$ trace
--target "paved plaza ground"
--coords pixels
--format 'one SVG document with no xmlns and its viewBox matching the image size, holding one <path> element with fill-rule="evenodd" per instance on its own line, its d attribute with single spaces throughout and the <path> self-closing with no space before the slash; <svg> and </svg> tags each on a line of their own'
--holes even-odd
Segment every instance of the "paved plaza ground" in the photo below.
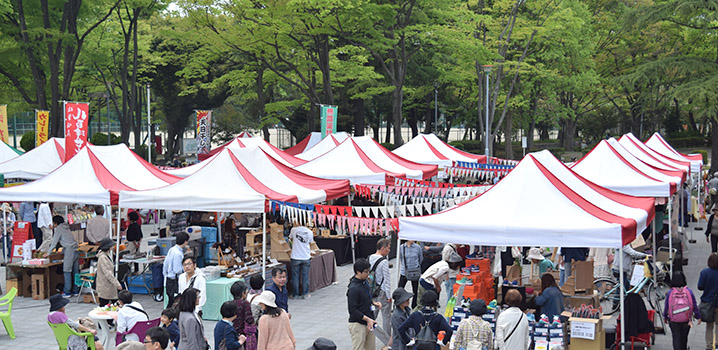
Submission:
<svg viewBox="0 0 718 350">
<path fill-rule="evenodd" d="M 292 316 L 291 323 L 297 342 L 297 349 L 307 349 L 317 337 L 325 337 L 333 340 L 341 350 L 352 348 L 347 326 L 346 287 L 352 273 L 351 265 L 337 267 L 338 282 L 315 292 L 308 300 L 289 300 L 289 310 Z M 11 314 L 17 338 L 12 340 L 0 326 L 0 349 L 53 349 L 58 347 L 46 320 L 50 302 L 46 300 L 34 300 L 27 298 L 17 297 Z M 697 280 L 700 270 L 706 266 L 706 260 L 710 252 L 710 245 L 704 241 L 703 231 L 693 230 L 692 225 L 687 231 L 689 235 L 692 231 L 697 243 L 688 245 L 689 264 L 683 267 L 688 280 L 688 285 L 696 291 Z M 140 302 L 151 317 L 159 317 L 163 303 L 156 302 L 146 295 L 137 295 L 136 300 Z M 691 331 L 689 341 L 691 349 L 704 349 L 705 326 L 702 324 Z M 74 303 L 74 299 L 67 307 L 67 312 L 71 319 L 84 316 L 95 306 L 91 304 Z M 657 335 L 654 349 L 665 350 L 672 348 L 670 335 Z M 204 321 L 205 334 L 213 345 L 213 331 L 216 321 Z M 0 284 L 5 292 L 5 267 L 0 269 Z M 441 303 L 445 305 L 446 295 L 442 292 Z M 397 276 L 392 276 L 395 285 Z M 701 292 L 696 292 L 698 298 Z M 397 264 L 393 259 L 392 264 Z"/>
</svg>

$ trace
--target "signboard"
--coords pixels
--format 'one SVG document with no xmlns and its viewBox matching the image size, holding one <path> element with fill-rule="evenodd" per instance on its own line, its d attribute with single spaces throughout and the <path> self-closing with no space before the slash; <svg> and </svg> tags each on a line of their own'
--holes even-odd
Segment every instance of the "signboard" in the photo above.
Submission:
<svg viewBox="0 0 718 350">
<path fill-rule="evenodd" d="M 198 148 L 198 140 L 195 138 L 183 138 L 182 143 L 182 153 L 185 154 L 194 154 L 197 152 Z"/>
<path fill-rule="evenodd" d="M 28 222 L 18 221 L 14 223 L 13 231 L 12 252 L 12 257 L 23 257 L 23 244 L 29 239 L 31 224 Z"/>
<path fill-rule="evenodd" d="M 198 144 L 197 145 L 197 154 L 205 154 L 209 153 L 210 149 L 211 115 L 212 110 L 196 110 L 196 123 L 197 127 L 196 136 Z"/>
<path fill-rule="evenodd" d="M 63 102 L 65 135 L 65 162 L 72 158 L 76 154 L 87 144 L 88 119 L 89 103 Z"/>
<path fill-rule="evenodd" d="M 49 126 L 49 111 L 43 110 L 35 110 L 36 118 L 36 136 L 35 134 L 36 147 L 41 145 L 48 140 Z"/>
<path fill-rule="evenodd" d="M 594 340 L 595 336 L 596 323 L 590 322 L 585 322 L 573 320 L 571 323 L 571 338 L 580 338 L 585 339 Z"/>
<path fill-rule="evenodd" d="M 0 138 L 3 142 L 8 143 L 9 131 L 8 132 L 7 109 L 7 105 L 0 105 Z"/>
<path fill-rule="evenodd" d="M 337 106 L 321 105 L 321 134 L 322 138 L 323 138 L 330 134 L 336 133 L 336 125 L 338 116 L 337 111 L 338 111 Z"/>
</svg>

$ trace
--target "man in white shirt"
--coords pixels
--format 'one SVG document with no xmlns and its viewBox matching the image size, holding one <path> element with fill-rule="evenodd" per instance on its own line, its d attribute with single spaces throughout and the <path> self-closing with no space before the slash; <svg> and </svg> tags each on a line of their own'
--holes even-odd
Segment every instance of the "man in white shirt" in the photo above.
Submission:
<svg viewBox="0 0 718 350">
<path fill-rule="evenodd" d="M 379 296 L 373 299 L 374 302 L 378 302 L 382 305 L 381 309 L 377 310 L 375 320 L 377 320 L 380 313 L 382 316 L 382 328 L 387 334 L 391 334 L 391 312 L 392 308 L 391 291 L 391 280 L 389 264 L 387 259 L 391 246 L 391 241 L 387 239 L 383 238 L 377 241 L 377 249 L 375 253 L 369 256 L 369 262 L 371 266 L 370 273 L 373 269 L 377 285 L 380 285 L 381 291 Z"/>
<path fill-rule="evenodd" d="M 290 232 L 289 237 L 292 242 L 291 262 L 292 274 L 291 284 L 292 288 L 292 298 L 300 298 L 305 299 L 310 297 L 309 292 L 309 273 L 311 262 L 311 254 L 310 245 L 313 241 L 313 232 L 305 226 L 294 226 Z M 302 289 L 300 292 L 300 280 Z"/>
<path fill-rule="evenodd" d="M 127 290 L 118 291 L 118 301 L 120 306 L 117 317 L 117 332 L 126 332 L 132 329 L 138 321 L 149 321 L 149 316 L 138 302 L 132 300 L 133 298 L 132 293 Z M 130 340 L 139 341 L 139 337 L 133 333 L 125 335 L 125 340 Z"/>
<path fill-rule="evenodd" d="M 37 227 L 41 230 L 43 237 L 42 243 L 37 250 L 43 251 L 47 251 L 51 243 L 52 239 L 52 212 L 47 202 L 42 202 L 39 206 L 37 214 Z"/>
<path fill-rule="evenodd" d="M 207 298 L 206 293 L 206 280 L 201 270 L 197 269 L 196 261 L 193 256 L 185 256 L 182 262 L 182 266 L 185 272 L 178 277 L 179 289 L 179 294 L 189 288 L 194 288 L 200 291 L 199 294 L 199 303 L 196 307 L 196 313 L 201 319 L 202 315 L 202 308 L 205 303 Z"/>
</svg>

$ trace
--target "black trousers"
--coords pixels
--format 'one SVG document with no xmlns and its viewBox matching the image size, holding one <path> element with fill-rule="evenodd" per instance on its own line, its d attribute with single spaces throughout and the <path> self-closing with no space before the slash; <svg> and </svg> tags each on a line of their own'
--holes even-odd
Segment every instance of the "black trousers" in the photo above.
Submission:
<svg viewBox="0 0 718 350">
<path fill-rule="evenodd" d="M 169 278 L 166 278 L 165 283 L 165 289 L 168 299 L 167 307 L 171 307 L 173 305 L 176 295 L 178 292 L 178 280 L 177 278 L 173 279 Z"/>
<path fill-rule="evenodd" d="M 673 348 L 675 350 L 687 350 L 687 346 L 688 336 L 691 328 L 688 324 L 688 322 L 669 322 L 670 330 L 671 328 Z"/>
<path fill-rule="evenodd" d="M 99 298 L 99 300 L 100 306 L 104 306 L 111 303 L 114 303 L 118 300 L 116 299 L 109 299 Z"/>
<path fill-rule="evenodd" d="M 401 275 L 399 281 L 398 287 L 402 287 L 403 288 L 405 287 L 407 282 L 411 282 L 412 288 L 412 292 L 413 294 L 411 307 L 412 309 L 416 307 L 418 295 L 418 280 L 416 281 L 408 281 L 408 280 L 405 275 Z"/>
<path fill-rule="evenodd" d="M 718 252 L 718 235 L 710 234 L 710 241 L 711 245 L 712 253 L 714 253 Z"/>
</svg>

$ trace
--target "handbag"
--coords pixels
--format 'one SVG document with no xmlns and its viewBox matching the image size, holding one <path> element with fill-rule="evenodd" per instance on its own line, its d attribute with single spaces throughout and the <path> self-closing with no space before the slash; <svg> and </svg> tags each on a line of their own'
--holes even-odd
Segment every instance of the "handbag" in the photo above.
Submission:
<svg viewBox="0 0 718 350">
<path fill-rule="evenodd" d="M 407 263 L 406 256 L 405 251 L 406 253 L 406 246 L 404 246 L 402 254 L 404 258 L 405 275 L 408 280 L 411 281 L 415 282 L 419 280 L 421 276 L 421 271 L 420 267 L 415 267 L 409 268 Z"/>
</svg>

